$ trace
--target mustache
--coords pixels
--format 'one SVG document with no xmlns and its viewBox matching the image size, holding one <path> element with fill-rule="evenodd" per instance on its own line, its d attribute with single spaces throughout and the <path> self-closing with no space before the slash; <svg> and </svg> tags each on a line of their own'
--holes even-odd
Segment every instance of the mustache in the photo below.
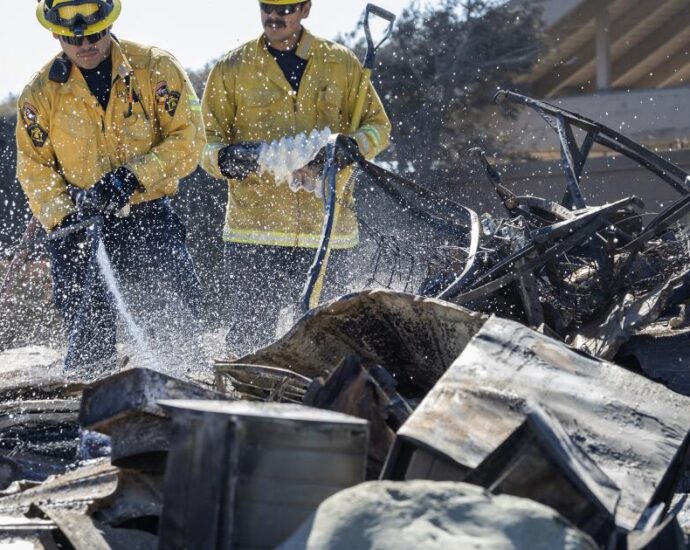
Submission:
<svg viewBox="0 0 690 550">
<path fill-rule="evenodd" d="M 271 27 L 280 28 L 284 28 L 286 27 L 286 23 L 284 21 L 280 20 L 267 19 L 264 24 L 264 28 L 271 26 Z"/>
</svg>

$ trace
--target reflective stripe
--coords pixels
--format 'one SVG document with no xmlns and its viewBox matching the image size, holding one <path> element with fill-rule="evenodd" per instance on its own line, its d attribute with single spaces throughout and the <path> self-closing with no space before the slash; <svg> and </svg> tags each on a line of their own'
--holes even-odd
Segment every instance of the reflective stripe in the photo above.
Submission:
<svg viewBox="0 0 690 550">
<path fill-rule="evenodd" d="M 233 229 L 226 226 L 223 233 L 223 239 L 228 242 L 233 242 L 243 244 L 253 244 L 271 246 L 283 246 L 313 248 L 315 249 L 319 247 L 321 240 L 321 235 L 315 234 L 301 234 L 282 232 L 269 232 L 250 230 Z M 348 235 L 332 236 L 330 240 L 330 249 L 349 249 L 355 247 L 359 242 L 358 231 Z"/>
<path fill-rule="evenodd" d="M 381 147 L 381 136 L 379 131 L 375 126 L 366 125 L 368 126 L 363 126 L 358 129 L 358 132 L 363 132 L 372 140 L 375 145 L 377 149 Z"/>
<path fill-rule="evenodd" d="M 218 163 L 218 153 L 225 145 L 221 143 L 216 143 L 214 144 L 207 144 L 204 149 L 203 155 L 207 160 L 210 165 L 219 170 Z"/>
<path fill-rule="evenodd" d="M 193 112 L 200 112 L 201 110 L 201 104 L 199 100 L 196 95 L 192 94 L 188 94 L 188 98 L 190 109 Z"/>
<path fill-rule="evenodd" d="M 152 152 L 153 157 L 157 160 L 159 164 L 164 177 L 166 177 L 165 165 L 164 164 L 160 157 L 158 156 L 156 152 Z"/>
</svg>

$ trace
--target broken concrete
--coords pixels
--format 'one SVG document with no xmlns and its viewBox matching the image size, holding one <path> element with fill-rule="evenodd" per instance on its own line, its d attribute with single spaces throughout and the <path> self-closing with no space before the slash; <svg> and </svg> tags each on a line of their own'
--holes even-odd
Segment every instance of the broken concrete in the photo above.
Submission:
<svg viewBox="0 0 690 550">
<path fill-rule="evenodd" d="M 476 486 L 462 483 L 417 481 L 398 483 L 388 481 L 366 483 L 339 493 L 322 503 L 314 515 L 289 539 L 279 546 L 279 550 L 350 550 L 356 548 L 375 548 L 379 550 L 397 550 L 402 547 L 423 550 L 435 550 L 441 548 L 469 548 L 495 550 L 510 548 L 516 550 L 593 550 L 598 547 L 589 537 L 571 526 L 552 509 L 529 500 L 504 495 L 494 496 Z"/>
</svg>

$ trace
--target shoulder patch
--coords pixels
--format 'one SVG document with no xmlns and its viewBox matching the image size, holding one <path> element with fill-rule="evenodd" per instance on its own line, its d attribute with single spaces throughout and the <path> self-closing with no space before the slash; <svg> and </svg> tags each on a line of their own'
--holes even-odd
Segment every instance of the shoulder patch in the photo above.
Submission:
<svg viewBox="0 0 690 550">
<path fill-rule="evenodd" d="M 34 145 L 39 148 L 43 146 L 47 140 L 48 134 L 41 126 L 36 123 L 32 123 L 27 127 L 27 131 Z"/>
<path fill-rule="evenodd" d="M 178 106 L 181 95 L 180 92 L 172 91 L 168 93 L 167 98 L 165 102 L 165 110 L 171 117 L 175 115 L 176 110 Z"/>
<path fill-rule="evenodd" d="M 169 93 L 168 86 L 166 81 L 161 81 L 156 84 L 155 93 L 156 101 L 160 103 L 164 103 Z"/>
<path fill-rule="evenodd" d="M 38 117 L 38 112 L 36 108 L 32 104 L 27 102 L 22 107 L 21 112 L 25 123 L 29 125 L 32 124 L 37 123 Z"/>
</svg>

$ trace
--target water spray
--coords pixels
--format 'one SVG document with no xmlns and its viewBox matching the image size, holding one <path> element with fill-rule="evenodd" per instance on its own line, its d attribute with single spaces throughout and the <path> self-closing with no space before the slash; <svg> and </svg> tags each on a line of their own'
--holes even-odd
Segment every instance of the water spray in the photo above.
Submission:
<svg viewBox="0 0 690 550">
<path fill-rule="evenodd" d="M 131 315 L 121 292 L 111 263 L 101 237 L 104 223 L 103 215 L 97 215 L 65 228 L 53 231 L 48 237 L 52 240 L 63 239 L 80 231 L 85 231 L 91 242 L 90 254 L 87 265 L 87 274 L 77 316 L 76 324 L 81 323 L 86 314 L 97 271 L 101 273 L 108 289 L 114 300 L 116 308 L 124 321 L 130 334 L 142 356 L 154 364 L 150 365 L 157 370 L 162 370 L 159 362 L 147 340 L 144 332 Z"/>
</svg>

